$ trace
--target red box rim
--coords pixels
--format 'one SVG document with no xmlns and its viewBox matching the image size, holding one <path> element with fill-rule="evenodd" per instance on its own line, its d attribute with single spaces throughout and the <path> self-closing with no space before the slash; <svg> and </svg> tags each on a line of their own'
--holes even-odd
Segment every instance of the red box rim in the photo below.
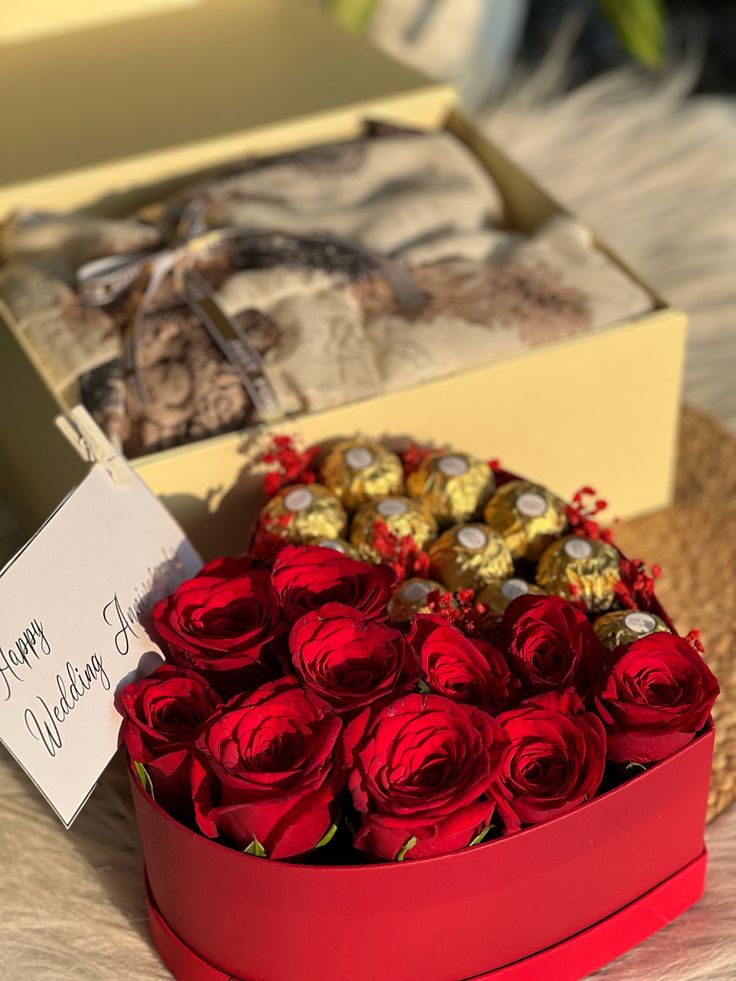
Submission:
<svg viewBox="0 0 736 981">
<path fill-rule="evenodd" d="M 704 849 L 700 856 L 643 895 L 617 911 L 576 934 L 520 960 L 464 981 L 534 981 L 543 976 L 554 977 L 559 981 L 581 977 L 608 963 L 670 923 L 699 900 L 703 894 L 708 852 Z M 163 962 L 174 975 L 192 981 L 239 981 L 234 976 L 215 967 L 189 947 L 172 929 L 156 905 L 146 875 L 145 890 L 150 933 L 153 943 Z"/>
<path fill-rule="evenodd" d="M 307 872 L 353 874 L 384 873 L 391 868 L 393 875 L 410 865 L 446 862 L 459 854 L 465 854 L 471 850 L 475 853 L 498 846 L 510 837 L 502 836 L 477 845 L 446 854 L 416 859 L 408 863 L 396 862 L 381 862 L 357 864 L 348 866 L 293 862 L 287 859 L 277 861 L 277 865 L 302 869 Z M 694 743 L 706 738 L 715 729 L 711 716 L 706 727 L 687 744 L 675 753 L 652 765 L 642 772 L 581 805 L 576 811 L 594 808 L 602 802 L 631 788 L 634 783 L 646 778 L 648 774 L 657 770 L 688 752 Z M 224 849 L 232 855 L 234 861 L 262 863 L 263 859 L 238 851 L 207 837 L 178 821 L 156 803 L 144 789 L 135 775 L 130 771 L 130 784 L 148 806 L 152 808 L 168 823 L 196 835 L 201 839 L 202 847 Z M 569 816 L 568 812 L 537 825 L 526 827 L 512 835 L 515 839 L 532 834 L 541 826 L 548 827 L 565 820 Z"/>
</svg>

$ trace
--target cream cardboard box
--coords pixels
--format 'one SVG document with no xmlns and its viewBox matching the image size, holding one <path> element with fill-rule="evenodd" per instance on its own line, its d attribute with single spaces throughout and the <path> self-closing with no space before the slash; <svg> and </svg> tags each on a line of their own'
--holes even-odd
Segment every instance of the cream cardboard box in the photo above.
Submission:
<svg viewBox="0 0 736 981">
<path fill-rule="evenodd" d="M 324 20 L 315 4 L 293 0 L 212 0 L 178 10 L 3 47 L 0 74 L 3 90 L 20 93 L 14 115 L 5 125 L 3 161 L 0 165 L 0 215 L 20 206 L 59 208 L 84 206 L 110 215 L 155 198 L 163 187 L 227 162 L 356 136 L 368 117 L 429 129 L 446 127 L 464 141 L 489 170 L 504 196 L 509 223 L 529 231 L 561 208 L 453 108 L 452 92 L 393 62 Z M 610 501 L 610 514 L 624 517 L 665 506 L 671 496 L 686 318 L 655 297 L 651 314 L 500 358 L 445 378 L 332 409 L 292 418 L 274 428 L 299 435 L 307 442 L 357 434 L 382 436 L 409 435 L 496 457 L 515 472 L 530 472 L 565 497 L 584 483 L 591 483 Z M 0 453 L 3 487 L 30 527 L 40 522 L 82 473 L 82 461 L 54 428 L 54 417 L 69 408 L 61 394 L 51 390 L 9 312 L 0 310 Z M 259 479 L 250 471 L 255 447 L 267 434 L 261 426 L 135 459 L 134 469 L 168 505 L 204 556 L 233 549 L 257 504 Z"/>
</svg>

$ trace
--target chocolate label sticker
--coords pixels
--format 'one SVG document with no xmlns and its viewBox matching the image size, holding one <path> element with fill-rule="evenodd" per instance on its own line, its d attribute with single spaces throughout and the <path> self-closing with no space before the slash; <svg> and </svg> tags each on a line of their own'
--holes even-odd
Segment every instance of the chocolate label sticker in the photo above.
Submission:
<svg viewBox="0 0 736 981">
<path fill-rule="evenodd" d="M 35 784 L 66 827 L 70 826 L 117 748 L 121 717 L 115 707 L 116 696 L 129 681 L 150 672 L 163 658 L 149 631 L 153 604 L 198 570 L 202 561 L 171 515 L 136 476 L 123 485 L 115 481 L 107 469 L 96 463 L 82 483 L 62 503 L 35 536 L 0 572 L 0 739 Z"/>
<path fill-rule="evenodd" d="M 404 585 L 402 589 L 402 595 L 405 601 L 409 603 L 418 603 L 422 601 L 434 587 L 426 582 L 415 580 Z"/>
<path fill-rule="evenodd" d="M 545 514 L 547 508 L 547 504 L 543 496 L 535 492 L 527 492 L 520 495 L 516 503 L 519 512 L 526 517 L 539 517 Z"/>
<path fill-rule="evenodd" d="M 481 528 L 472 525 L 468 525 L 461 528 L 457 533 L 457 541 L 461 546 L 470 550 L 478 550 L 484 548 L 488 542 L 488 538 L 486 534 Z"/>
<path fill-rule="evenodd" d="M 350 468 L 354 470 L 360 470 L 369 467 L 374 461 L 373 453 L 368 449 L 364 447 L 351 447 L 345 453 L 344 457 L 345 461 Z"/>
<path fill-rule="evenodd" d="M 564 548 L 565 553 L 570 557 L 574 559 L 588 559 L 592 554 L 593 550 L 591 545 L 587 540 L 580 538 L 571 538 L 565 543 Z"/>
<path fill-rule="evenodd" d="M 391 517 L 405 514 L 408 510 L 408 506 L 406 502 L 396 498 L 385 498 L 376 505 L 377 512 L 383 517 Z"/>
<path fill-rule="evenodd" d="M 645 612 L 635 611 L 627 614 L 624 619 L 624 623 L 628 629 L 637 634 L 644 635 L 648 634 L 655 630 L 656 626 L 656 622 L 652 616 Z"/>
<path fill-rule="evenodd" d="M 520 596 L 528 593 L 529 587 L 525 580 L 517 578 L 513 578 L 504 582 L 501 587 L 501 592 L 504 597 L 510 601 Z"/>
<path fill-rule="evenodd" d="M 318 546 L 343 553 L 345 552 L 345 547 L 341 542 L 331 539 L 322 539 L 317 542 Z"/>
<path fill-rule="evenodd" d="M 299 512 L 308 509 L 313 502 L 314 496 L 312 492 L 306 488 L 296 488 L 285 495 L 284 500 L 284 507 L 291 512 Z"/>
<path fill-rule="evenodd" d="M 448 477 L 460 476 L 468 471 L 468 463 L 462 456 L 456 455 L 448 455 L 441 458 L 438 463 L 438 468 L 442 474 Z"/>
</svg>

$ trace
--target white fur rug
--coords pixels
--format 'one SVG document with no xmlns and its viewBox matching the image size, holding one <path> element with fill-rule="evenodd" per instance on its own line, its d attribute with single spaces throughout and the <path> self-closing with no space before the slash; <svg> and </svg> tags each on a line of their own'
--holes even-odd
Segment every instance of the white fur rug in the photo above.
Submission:
<svg viewBox="0 0 736 981">
<path fill-rule="evenodd" d="M 736 427 L 736 344 L 730 320 L 734 312 L 736 255 L 736 114 L 733 103 L 702 98 L 682 104 L 684 80 L 652 86 L 630 74 L 600 80 L 563 99 L 540 106 L 538 90 L 526 88 L 487 120 L 489 131 L 579 213 L 674 302 L 689 309 L 693 317 L 686 392 L 688 400 Z M 112 981 L 168 978 L 148 942 L 137 841 L 124 776 L 115 762 L 71 832 L 64 831 L 27 780 L 2 751 L 0 755 L 0 902 L 0 979 L 7 981 Z M 707 834 L 711 858 L 707 894 L 694 910 L 598 975 L 608 980 L 723 981 L 736 977 L 736 942 L 733 911 L 736 905 L 736 806 L 712 823 Z M 13 537 L 0 516 L 0 548 Z"/>
</svg>

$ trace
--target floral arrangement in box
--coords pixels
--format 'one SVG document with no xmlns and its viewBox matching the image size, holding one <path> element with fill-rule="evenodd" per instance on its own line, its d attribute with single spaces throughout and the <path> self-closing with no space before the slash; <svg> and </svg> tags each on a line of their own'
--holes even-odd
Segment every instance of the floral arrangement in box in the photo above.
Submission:
<svg viewBox="0 0 736 981">
<path fill-rule="evenodd" d="M 288 437 L 278 437 L 264 456 L 266 501 L 244 555 L 210 562 L 155 607 L 154 623 L 168 662 L 123 691 L 123 739 L 132 769 L 148 794 L 177 820 L 226 845 L 257 856 L 334 864 L 411 860 L 452 852 L 563 815 L 682 748 L 706 725 L 719 688 L 703 657 L 696 632 L 680 638 L 661 608 L 643 563 L 624 558 L 595 518 L 605 505 L 586 487 L 567 505 L 545 488 L 463 453 L 410 446 L 400 453 L 372 441 L 355 440 L 299 451 Z"/>
</svg>

